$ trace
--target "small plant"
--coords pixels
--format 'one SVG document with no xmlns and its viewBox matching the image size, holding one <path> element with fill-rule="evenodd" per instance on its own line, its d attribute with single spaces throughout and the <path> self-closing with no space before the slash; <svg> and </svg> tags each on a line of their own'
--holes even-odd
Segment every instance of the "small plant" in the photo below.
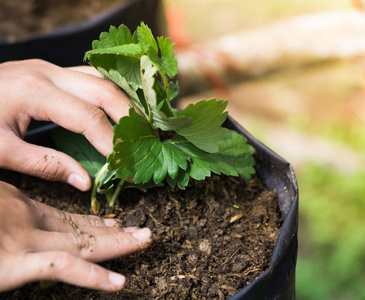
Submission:
<svg viewBox="0 0 365 300">
<path fill-rule="evenodd" d="M 169 38 L 158 37 L 156 40 L 147 26 L 142 23 L 133 34 L 124 24 L 117 28 L 112 26 L 109 31 L 101 33 L 100 38 L 92 43 L 92 50 L 85 53 L 85 59 L 105 77 L 117 84 L 131 100 L 129 116 L 124 116 L 114 127 L 113 150 L 105 163 L 95 175 L 95 165 L 88 159 L 81 161 L 85 168 L 92 169 L 91 176 L 95 177 L 92 193 L 92 208 L 96 213 L 99 209 L 99 203 L 96 198 L 97 193 L 105 194 L 110 206 L 115 204 L 121 189 L 129 187 L 144 189 L 160 185 L 166 180 L 170 186 L 176 186 L 183 190 L 187 185 L 190 177 L 197 180 L 202 180 L 214 173 L 236 176 L 240 175 L 248 181 L 254 172 L 253 147 L 247 144 L 245 139 L 241 134 L 221 126 L 227 118 L 227 101 L 212 99 L 188 105 L 183 111 L 172 108 L 170 101 L 179 94 L 178 84 L 172 80 L 177 74 L 177 61 L 174 56 L 173 44 Z M 70 155 L 76 152 L 69 150 Z M 99 162 L 104 159 L 99 157 Z"/>
</svg>

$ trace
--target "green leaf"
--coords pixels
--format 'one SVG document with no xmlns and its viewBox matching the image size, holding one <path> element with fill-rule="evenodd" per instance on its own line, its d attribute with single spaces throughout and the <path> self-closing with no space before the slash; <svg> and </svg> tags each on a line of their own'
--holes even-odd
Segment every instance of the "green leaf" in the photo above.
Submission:
<svg viewBox="0 0 365 300">
<path fill-rule="evenodd" d="M 177 97 L 180 91 L 179 87 L 178 82 L 173 83 L 175 82 L 170 81 L 169 83 L 170 99 L 167 99 L 170 101 L 174 99 L 176 97 Z"/>
<path fill-rule="evenodd" d="M 126 25 L 120 25 L 117 29 L 114 25 L 110 27 L 109 32 L 104 32 L 100 34 L 99 40 L 93 41 L 92 48 L 94 49 L 107 48 L 120 45 L 128 44 L 132 43 L 132 37 L 131 33 L 129 29 Z"/>
<path fill-rule="evenodd" d="M 218 174 L 224 174 L 234 176 L 240 175 L 247 180 L 251 179 L 251 174 L 256 173 L 254 168 L 255 162 L 252 155 L 254 152 L 254 148 L 246 142 L 244 136 L 234 131 L 225 128 L 227 132 L 225 139 L 217 142 L 218 147 L 218 151 L 214 153 L 208 153 L 198 148 L 181 136 L 175 136 L 170 143 L 174 143 L 190 157 L 189 170 L 189 175 L 196 180 L 203 180 L 207 177 L 211 176 L 211 172 Z"/>
<path fill-rule="evenodd" d="M 85 53 L 85 60 L 88 59 L 91 65 L 92 65 L 100 71 L 102 69 L 108 73 L 112 70 L 116 70 L 123 77 L 134 90 L 141 88 L 140 71 L 140 58 L 144 52 L 140 45 L 136 43 L 135 37 L 132 37 L 130 30 L 124 25 L 122 25 L 117 28 L 111 25 L 109 32 L 103 32 L 100 36 L 99 40 L 93 41 L 93 49 Z M 115 78 L 109 78 L 114 82 Z"/>
<path fill-rule="evenodd" d="M 157 42 L 148 26 L 143 23 L 137 28 L 137 34 L 140 47 L 158 69 L 161 72 L 167 74 L 170 78 L 174 77 L 177 73 L 177 61 L 174 55 L 174 51 L 173 47 L 174 45 L 169 38 L 158 37 Z M 161 56 L 159 56 L 159 51 Z"/>
<path fill-rule="evenodd" d="M 157 184 L 164 180 L 167 174 L 173 179 L 177 176 L 179 168 L 186 169 L 187 165 L 188 155 L 177 146 L 169 142 L 161 142 L 155 132 L 150 126 L 147 120 L 137 113 L 131 107 L 129 116 L 121 118 L 119 124 L 114 127 L 115 135 L 113 153 L 108 157 L 109 168 L 116 171 L 116 177 L 127 180 L 133 177 L 136 184 L 149 182 L 151 178 Z"/>
<path fill-rule="evenodd" d="M 139 45 L 143 50 L 145 54 L 149 48 L 153 49 L 157 54 L 158 50 L 158 47 L 155 39 L 151 31 L 148 26 L 143 23 L 141 23 L 141 24 L 137 29 L 137 34 Z"/>
<path fill-rule="evenodd" d="M 145 101 L 142 102 L 140 97 L 136 91 L 132 88 L 131 87 L 126 80 L 117 70 L 111 69 L 108 71 L 98 66 L 97 70 L 105 77 L 111 80 L 124 90 L 124 91 L 129 97 L 136 106 L 144 115 L 148 115 L 148 113 L 146 110 Z"/>
<path fill-rule="evenodd" d="M 57 149 L 67 154 L 76 160 L 82 165 L 92 178 L 95 178 L 96 175 L 106 162 L 106 158 L 95 149 L 90 143 L 83 135 L 74 133 L 60 127 L 53 130 L 51 134 L 52 138 L 56 145 Z"/>
<path fill-rule="evenodd" d="M 195 104 L 188 105 L 179 115 L 183 115 L 192 119 L 193 119 L 192 123 L 187 127 L 175 130 L 178 134 L 185 137 L 189 141 L 197 147 L 207 152 L 212 153 L 217 152 L 219 148 L 217 142 L 225 139 L 228 131 L 227 129 L 221 126 L 226 119 L 228 113 L 224 111 L 228 102 L 226 101 L 213 99 L 208 101 L 204 100 L 200 101 Z"/>
<path fill-rule="evenodd" d="M 143 115 L 139 115 L 132 107 L 128 116 L 122 118 L 114 128 L 113 152 L 109 156 L 107 162 L 99 172 L 101 180 L 100 191 L 104 191 L 114 203 L 120 188 L 133 187 L 146 188 L 160 184 L 165 178 L 171 186 L 186 187 L 190 177 L 197 180 L 202 180 L 214 173 L 235 176 L 242 175 L 247 181 L 254 172 L 253 148 L 248 144 L 243 136 L 222 126 L 227 116 L 226 107 L 228 101 L 218 100 L 204 100 L 188 106 L 182 111 L 173 109 L 170 102 L 179 92 L 178 84 L 168 80 L 177 74 L 177 61 L 174 57 L 174 45 L 169 38 L 160 37 L 156 39 L 146 24 L 142 23 L 132 35 L 127 26 L 111 27 L 109 31 L 101 34 L 99 40 L 93 42 L 93 50 L 87 52 L 85 57 L 106 78 L 114 82 L 125 91 L 135 106 Z M 158 135 L 159 130 L 166 131 L 175 131 L 176 135 L 170 140 L 161 141 Z M 93 208 L 97 210 L 97 199 L 93 197 Z M 134 178 L 130 183 L 123 181 Z M 123 185 L 118 182 L 118 178 Z"/>
<path fill-rule="evenodd" d="M 116 55 L 127 56 L 135 58 L 140 58 L 143 54 L 144 53 L 139 44 L 126 44 L 122 45 L 105 48 L 101 48 L 93 50 L 88 51 L 85 55 L 85 59 L 89 59 L 93 56 L 95 55 L 106 54 L 111 54 Z"/>
<path fill-rule="evenodd" d="M 177 66 L 177 61 L 174 55 L 174 51 L 173 47 L 174 45 L 169 38 L 158 37 L 157 39 L 159 48 L 160 50 L 161 56 L 160 58 L 158 54 L 158 50 L 152 47 L 147 48 L 146 52 L 148 56 L 153 63 L 158 69 L 159 71 L 164 73 L 171 78 L 175 77 L 178 71 Z"/>
<path fill-rule="evenodd" d="M 133 39 L 130 31 L 128 27 L 124 25 L 121 25 L 117 28 L 111 25 L 109 32 L 105 32 L 101 33 L 98 40 L 93 41 L 92 46 L 92 50 L 86 52 L 85 56 L 85 60 L 91 56 L 95 54 L 115 54 L 119 55 L 132 56 L 138 58 L 144 53 L 140 46 L 135 39 Z"/>
<path fill-rule="evenodd" d="M 110 54 L 96 54 L 89 57 L 90 64 L 94 66 L 100 72 L 101 69 L 105 71 L 110 74 L 110 71 L 113 70 L 117 71 L 120 75 L 125 78 L 130 87 L 131 87 L 135 90 L 142 87 L 141 85 L 140 72 L 140 60 L 136 58 L 132 57 L 114 55 Z M 109 77 L 113 82 L 117 82 L 119 78 Z"/>
<path fill-rule="evenodd" d="M 171 176 L 167 176 L 166 179 L 168 183 L 171 187 L 175 187 L 176 186 L 180 189 L 184 190 L 187 185 L 188 185 L 190 177 L 189 175 L 190 173 L 190 164 L 187 169 L 187 170 L 180 169 L 177 176 L 174 178 L 169 177 Z"/>
<path fill-rule="evenodd" d="M 156 127 L 166 131 L 177 130 L 175 129 L 183 128 L 192 123 L 192 119 L 184 115 L 177 115 L 176 113 L 177 111 L 172 109 L 169 103 L 168 99 L 162 97 L 164 96 L 155 92 L 160 90 L 156 87 L 155 80 L 155 76 L 158 69 L 155 67 L 147 56 L 141 56 L 141 74 L 142 86 L 145 98 L 150 108 L 150 116 L 146 116 L 147 120 L 152 118 L 152 121 Z"/>
<path fill-rule="evenodd" d="M 153 114 L 158 126 L 165 130 L 168 130 L 184 127 L 191 122 L 186 117 L 176 116 L 171 107 L 169 101 L 178 94 L 178 86 L 165 82 L 167 90 L 159 88 L 159 83 L 155 83 L 155 79 L 157 70 L 163 73 L 162 76 L 166 80 L 165 73 L 172 77 L 177 71 L 177 62 L 174 58 L 173 44 L 167 39 L 159 38 L 157 43 L 150 29 L 145 24 L 141 23 L 132 37 L 130 30 L 126 26 L 122 25 L 117 28 L 111 25 L 109 32 L 102 33 L 99 40 L 93 42 L 93 50 L 87 52 L 85 58 L 102 74 L 107 78 L 118 84 L 128 95 L 141 112 L 150 120 Z M 143 88 L 144 95 L 144 99 L 138 98 L 132 90 L 136 91 Z M 151 60 L 141 59 L 144 53 L 149 53 L 155 62 L 153 65 Z M 171 128 L 168 129 L 167 119 L 171 117 Z M 159 47 L 160 45 L 161 59 L 159 56 Z M 152 107 L 151 111 L 148 111 L 148 106 Z M 160 95 L 155 95 L 157 89 Z M 144 80 L 144 86 L 142 86 L 142 80 Z M 144 102 L 149 101 L 149 105 Z"/>
</svg>

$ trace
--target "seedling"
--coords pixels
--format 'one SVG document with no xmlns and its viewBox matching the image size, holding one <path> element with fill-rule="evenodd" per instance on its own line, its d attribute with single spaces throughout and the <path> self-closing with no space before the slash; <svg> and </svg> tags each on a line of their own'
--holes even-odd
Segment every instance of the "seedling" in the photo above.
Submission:
<svg viewBox="0 0 365 300">
<path fill-rule="evenodd" d="M 240 175 L 248 181 L 254 172 L 253 147 L 247 144 L 245 139 L 241 134 L 221 126 L 227 118 L 227 101 L 213 99 L 190 104 L 182 111 L 172 108 L 170 101 L 179 94 L 178 84 L 172 80 L 177 74 L 177 61 L 174 56 L 173 44 L 169 38 L 159 37 L 155 39 L 150 29 L 142 23 L 133 34 L 124 24 L 116 28 L 111 26 L 109 32 L 101 33 L 100 38 L 92 43 L 92 50 L 85 53 L 85 59 L 101 73 L 103 77 L 112 81 L 120 87 L 131 100 L 129 116 L 124 116 L 114 127 L 113 150 L 105 163 L 95 175 L 91 202 L 94 212 L 99 211 L 99 203 L 96 198 L 98 192 L 106 195 L 110 206 L 114 205 L 121 190 L 128 187 L 135 187 L 143 189 L 160 185 L 166 182 L 171 186 L 176 186 L 183 190 L 188 184 L 189 179 L 202 180 L 214 173 L 236 176 Z"/>
</svg>

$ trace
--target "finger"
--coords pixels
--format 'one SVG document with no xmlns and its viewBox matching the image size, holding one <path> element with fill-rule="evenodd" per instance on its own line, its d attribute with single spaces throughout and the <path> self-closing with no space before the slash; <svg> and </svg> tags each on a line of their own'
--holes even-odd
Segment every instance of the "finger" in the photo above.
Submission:
<svg viewBox="0 0 365 300">
<path fill-rule="evenodd" d="M 45 220 L 46 223 L 42 229 L 50 231 L 57 231 L 52 228 L 53 224 L 60 224 L 60 222 L 67 223 L 71 223 L 81 227 L 119 227 L 121 222 L 117 219 L 108 219 L 97 216 L 71 213 L 65 212 L 37 201 L 31 200 L 36 207 L 43 212 L 46 217 Z"/>
<path fill-rule="evenodd" d="M 66 252 L 56 251 L 45 252 L 29 253 L 24 255 L 22 259 L 17 257 L 8 263 L 9 267 L 7 272 L 7 282 L 11 283 L 11 286 L 0 286 L 0 290 L 12 289 L 33 281 L 46 280 L 55 280 L 83 287 L 107 291 L 116 291 L 122 289 L 125 285 L 126 279 L 122 275 L 108 270 L 100 266 L 82 259 Z"/>
<path fill-rule="evenodd" d="M 141 229 L 137 227 L 130 227 L 124 228 L 117 226 L 107 226 L 104 221 L 97 223 L 97 226 L 93 226 L 83 221 L 79 224 L 74 222 L 70 219 L 61 219 L 54 217 L 44 216 L 42 219 L 41 224 L 37 227 L 42 230 L 52 232 L 67 233 L 82 234 L 95 236 L 117 234 L 125 232 L 133 233 L 133 232 Z"/>
<path fill-rule="evenodd" d="M 81 72 L 83 73 L 92 75 L 98 77 L 102 78 L 101 74 L 96 70 L 96 68 L 89 66 L 74 66 L 76 67 L 72 67 L 66 68 L 69 70 Z"/>
<path fill-rule="evenodd" d="M 30 88 L 34 91 L 44 91 L 47 85 L 51 88 L 50 97 L 47 97 L 47 101 L 52 99 L 53 95 L 53 91 L 55 86 L 71 95 L 103 110 L 117 123 L 122 116 L 128 115 L 129 109 L 129 99 L 118 86 L 109 80 L 102 78 L 100 74 L 95 68 L 88 66 L 83 66 L 67 68 L 63 68 L 42 60 L 36 59 L 16 62 L 9 66 L 9 68 L 17 67 L 17 63 L 21 65 L 26 74 L 33 76 L 26 76 L 25 86 Z"/>
<path fill-rule="evenodd" d="M 24 141 L 15 135 L 4 131 L 3 133 L 2 131 L 4 143 L 1 143 L 0 148 L 0 168 L 9 169 L 26 174 L 38 177 L 46 180 L 55 181 L 59 181 L 67 183 L 83 191 L 90 189 L 91 185 L 91 179 L 86 171 L 77 161 L 63 153 L 49 148 L 33 145 Z"/>
<path fill-rule="evenodd" d="M 28 103 L 27 111 L 29 116 L 37 120 L 42 120 L 51 121 L 73 132 L 83 134 L 96 149 L 105 156 L 109 155 L 112 149 L 113 143 L 113 135 L 114 135 L 112 126 L 103 110 L 92 104 L 86 102 L 52 85 L 43 84 L 42 89 L 43 94 L 41 99 L 37 100 L 41 103 L 37 105 L 32 105 L 32 103 Z"/>
<path fill-rule="evenodd" d="M 99 235 L 95 235 L 91 233 L 87 233 L 75 231 L 71 233 L 50 232 L 39 230 L 35 230 L 28 246 L 35 251 L 45 251 L 60 250 L 75 254 L 76 255 L 90 261 L 103 261 L 131 254 L 142 250 L 146 248 L 152 243 L 151 232 L 147 227 L 133 232 L 116 232 L 112 230 L 106 234 Z"/>
<path fill-rule="evenodd" d="M 77 71 L 70 69 L 65 69 L 59 68 L 57 75 L 52 78 L 52 82 L 61 89 L 64 90 L 78 98 L 95 106 L 103 109 L 117 124 L 122 116 L 128 115 L 129 107 L 129 100 L 117 85 L 108 80 L 100 78 L 100 76 L 95 76 L 89 69 L 86 73 Z M 87 70 L 80 68 L 79 70 Z M 76 81 L 78 84 L 74 85 Z"/>
<path fill-rule="evenodd" d="M 120 226 L 121 222 L 117 219 L 107 219 L 96 216 L 76 214 L 65 212 L 36 201 L 29 199 L 37 209 L 42 212 L 42 220 L 38 227 L 40 230 L 55 232 L 70 232 L 96 235 L 125 232 L 133 232 L 139 229 L 137 227 L 121 228 Z"/>
</svg>

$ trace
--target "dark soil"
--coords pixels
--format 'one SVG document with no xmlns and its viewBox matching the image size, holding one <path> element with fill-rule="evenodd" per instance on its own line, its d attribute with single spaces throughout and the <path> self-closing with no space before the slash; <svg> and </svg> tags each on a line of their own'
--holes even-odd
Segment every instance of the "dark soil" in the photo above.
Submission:
<svg viewBox="0 0 365 300">
<path fill-rule="evenodd" d="M 127 0 L 0 0 L 0 41 L 12 42 L 33 35 L 51 31 L 55 28 L 76 24 L 104 11 L 116 5 L 126 1 Z"/>
<path fill-rule="evenodd" d="M 45 288 L 39 283 L 33 283 L 17 290 L 0 295 L 0 299 L 188 299 L 226 299 L 250 283 L 268 268 L 273 249 L 282 223 L 282 219 L 278 208 L 276 194 L 265 189 L 257 177 L 248 184 L 236 177 L 214 176 L 207 181 L 192 181 L 184 192 L 164 187 L 152 189 L 146 193 L 136 190 L 125 190 L 121 196 L 120 203 L 117 207 L 102 209 L 102 215 L 114 213 L 124 226 L 150 227 L 154 235 L 154 243 L 145 251 L 131 256 L 113 260 L 101 264 L 107 268 L 126 275 L 128 279 L 127 287 L 119 293 L 109 293 L 93 291 L 61 283 Z M 54 183 L 7 171 L 0 171 L 0 179 L 12 183 L 23 191 L 29 197 L 67 211 L 78 213 L 90 213 L 90 193 L 82 193 L 62 183 Z"/>
</svg>

